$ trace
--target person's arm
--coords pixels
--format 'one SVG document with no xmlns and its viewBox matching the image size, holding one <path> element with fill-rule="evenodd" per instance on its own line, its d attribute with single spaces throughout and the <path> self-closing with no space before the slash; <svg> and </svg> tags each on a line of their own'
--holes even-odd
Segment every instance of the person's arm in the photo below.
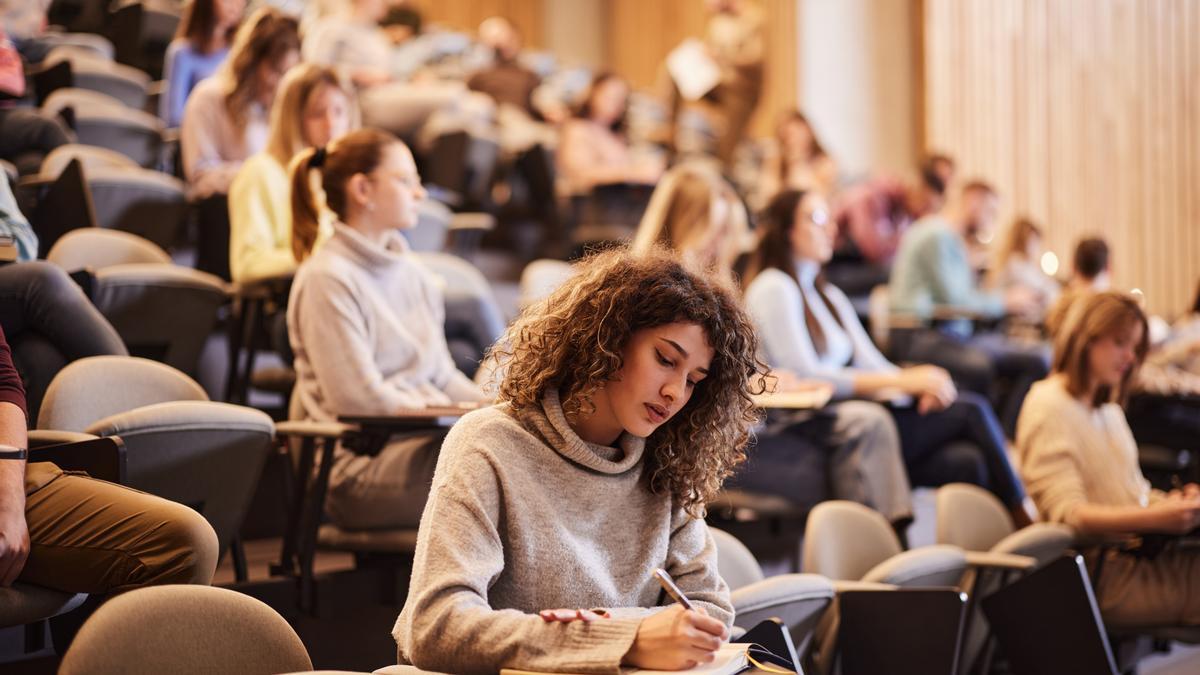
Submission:
<svg viewBox="0 0 1200 675">
<path fill-rule="evenodd" d="M 190 56 L 186 41 L 175 41 L 169 47 L 164 63 L 163 77 L 168 87 L 162 102 L 162 116 L 167 126 L 171 128 L 179 127 L 183 119 L 185 107 L 190 91 L 188 85 L 192 80 L 195 72 L 194 61 Z"/>
<path fill-rule="evenodd" d="M 422 386 L 408 382 L 402 372 L 386 379 L 375 362 L 365 309 L 360 305 L 355 291 L 342 281 L 327 274 L 310 274 L 303 278 L 300 292 L 293 292 L 291 302 L 296 304 L 296 321 L 302 348 L 330 408 L 339 414 L 374 415 L 390 415 L 401 409 L 410 409 L 451 403 L 430 384 Z M 422 345 L 408 345 L 415 357 Z"/>
<path fill-rule="evenodd" d="M 10 586 L 22 570 L 29 552 L 29 537 L 25 514 L 24 480 L 26 460 L 0 460 L 0 586 Z M 23 448 L 27 448 L 25 396 L 19 375 L 12 361 L 10 348 L 0 329 L 0 444 Z"/>
<path fill-rule="evenodd" d="M 804 300 L 798 286 L 785 274 L 776 270 L 766 270 L 751 283 L 746 295 L 746 306 L 754 321 L 771 366 L 790 371 L 801 377 L 829 382 L 835 389 L 834 396 L 844 398 L 854 393 L 854 380 L 844 369 L 827 367 L 821 363 L 813 345 L 804 316 L 803 306 Z"/>
<path fill-rule="evenodd" d="M 716 544 L 704 521 L 687 515 L 682 509 L 676 509 L 674 514 L 666 564 L 664 568 L 694 606 L 724 623 L 726 627 L 732 626 L 734 611 L 728 587 L 718 572 Z"/>
<path fill-rule="evenodd" d="M 455 451 L 464 440 L 458 426 L 446 438 L 434 484 L 422 518 L 405 612 L 411 621 L 398 623 L 394 636 L 404 657 L 421 670 L 452 673 L 494 673 L 506 667 L 545 672 L 615 672 L 634 642 L 642 618 L 638 617 L 566 622 L 552 621 L 514 609 L 493 609 L 488 602 L 489 584 L 501 574 L 505 565 L 505 544 L 500 534 L 501 496 L 497 470 L 482 450 Z"/>
<path fill-rule="evenodd" d="M 590 190 L 600 185 L 630 182 L 647 182 L 650 175 L 642 175 L 627 161 L 616 163 L 606 163 L 601 161 L 593 148 L 593 142 L 582 122 L 568 121 L 563 126 L 562 136 L 558 150 L 558 164 L 572 189 L 580 191 Z"/>
<path fill-rule="evenodd" d="M 923 261 L 931 286 L 930 291 L 934 304 L 963 309 L 990 317 L 1002 316 L 1005 310 L 1004 299 L 1000 295 L 981 291 L 977 286 L 973 269 L 967 257 L 966 248 L 951 231 L 941 233 L 934 239 L 929 258 Z"/>
<path fill-rule="evenodd" d="M 275 169 L 262 166 L 265 163 L 252 158 L 245 163 L 230 186 L 229 198 L 230 226 L 230 268 L 233 281 L 244 281 L 284 275 L 295 270 L 297 265 L 292 249 L 276 247 L 275 230 L 282 228 L 291 229 L 290 208 L 286 201 L 291 192 L 280 192 L 265 173 Z"/>
</svg>

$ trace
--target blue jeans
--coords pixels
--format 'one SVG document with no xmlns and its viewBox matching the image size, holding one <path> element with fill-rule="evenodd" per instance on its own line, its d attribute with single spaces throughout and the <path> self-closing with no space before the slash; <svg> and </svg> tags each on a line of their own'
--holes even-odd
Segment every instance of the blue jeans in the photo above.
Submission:
<svg viewBox="0 0 1200 675">
<path fill-rule="evenodd" d="M 1019 507 L 1026 496 L 1023 485 L 1008 459 L 1004 435 L 994 412 L 986 399 L 972 392 L 963 391 L 956 402 L 944 410 L 922 415 L 913 407 L 891 409 L 900 435 L 904 458 L 912 485 L 937 486 L 953 482 L 965 482 L 975 484 L 990 490 L 1009 508 Z"/>
<path fill-rule="evenodd" d="M 79 287 L 61 268 L 42 260 L 0 266 L 0 324 L 13 350 L 14 361 L 25 385 L 28 410 L 31 422 L 35 422 L 42 399 L 51 380 L 63 366 L 72 361 L 89 356 L 104 355 L 128 355 L 128 351 L 117 332 L 92 304 Z"/>
</svg>

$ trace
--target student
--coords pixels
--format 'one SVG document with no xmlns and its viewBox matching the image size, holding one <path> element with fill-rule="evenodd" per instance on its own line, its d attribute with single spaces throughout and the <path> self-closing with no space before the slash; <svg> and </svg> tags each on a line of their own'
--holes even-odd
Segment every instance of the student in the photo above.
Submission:
<svg viewBox="0 0 1200 675">
<path fill-rule="evenodd" d="M 291 69 L 282 81 L 271 112 L 271 126 L 266 149 L 250 158 L 244 163 L 230 187 L 229 205 L 231 230 L 230 251 L 230 268 L 233 281 L 238 282 L 287 274 L 320 242 L 332 235 L 333 213 L 323 210 L 315 231 L 302 233 L 304 238 L 293 248 L 290 188 L 287 166 L 299 151 L 308 147 L 323 147 L 358 124 L 354 93 L 333 69 L 312 64 L 302 64 Z"/>
<path fill-rule="evenodd" d="M 879 404 L 848 400 L 805 413 L 772 415 L 759 434 L 750 462 L 731 481 L 731 487 L 778 495 L 805 509 L 829 497 L 858 501 L 878 510 L 901 531 L 911 520 L 911 496 L 895 425 Z M 673 168 L 658 185 L 635 237 L 633 251 L 647 252 L 657 245 L 665 246 L 733 287 L 732 261 L 750 244 L 746 213 L 731 186 L 712 168 L 692 163 Z M 801 380 L 804 374 L 784 370 L 778 371 L 780 391 L 792 391 L 825 385 Z"/>
<path fill-rule="evenodd" d="M 339 415 L 390 415 L 400 410 L 484 400 L 480 389 L 455 367 L 443 333 L 444 311 L 440 292 L 431 274 L 414 258 L 400 230 L 415 226 L 418 204 L 425 196 L 409 149 L 390 133 L 365 128 L 339 138 L 326 147 L 305 149 L 292 162 L 293 241 L 303 240 L 317 230 L 319 215 L 325 206 L 337 216 L 333 235 L 300 266 L 293 283 L 287 311 L 288 332 L 295 355 L 296 383 L 292 406 L 293 418 L 334 422 Z M 326 506 L 333 523 L 350 530 L 417 526 L 443 433 L 397 434 L 377 456 L 358 456 L 340 447 L 335 457 Z M 319 175 L 323 201 L 312 182 Z"/>
<path fill-rule="evenodd" d="M 1072 274 L 1061 294 L 1047 313 L 1045 323 L 1047 331 L 1052 337 L 1056 335 L 1070 308 L 1077 300 L 1095 293 L 1109 290 L 1111 283 L 1109 267 L 1109 249 L 1105 239 L 1092 237 L 1081 240 L 1077 245 L 1074 253 Z"/>
<path fill-rule="evenodd" d="M 824 149 L 807 117 L 798 110 L 792 110 L 782 116 L 776 126 L 775 142 L 765 159 L 762 175 L 762 190 L 767 199 L 786 189 L 816 191 L 826 195 L 831 194 L 837 182 L 837 165 Z"/>
<path fill-rule="evenodd" d="M 213 75 L 226 58 L 237 26 L 245 9 L 245 0 L 192 0 L 186 4 L 174 39 L 168 46 L 164 59 L 163 78 L 167 84 L 167 90 L 160 102 L 160 116 L 168 127 L 178 127 L 182 122 L 185 104 L 193 88 L 201 81 Z"/>
<path fill-rule="evenodd" d="M 1002 293 L 1014 288 L 1025 288 L 1034 295 L 1034 318 L 1042 317 L 1057 298 L 1060 292 L 1059 283 L 1043 272 L 1041 267 L 1042 247 L 1042 232 L 1029 218 L 1019 218 L 1013 223 L 1004 246 L 999 255 L 994 282 L 996 286 Z"/>
<path fill-rule="evenodd" d="M 625 134 L 625 120 L 628 107 L 629 85 L 616 74 L 602 73 L 595 77 L 575 116 L 567 120 L 562 127 L 557 155 L 557 166 L 571 194 L 587 193 L 598 185 L 620 183 L 654 184 L 663 172 L 662 162 L 656 160 L 635 158 Z"/>
<path fill-rule="evenodd" d="M 0 588 L 18 581 L 74 593 L 105 595 L 153 584 L 210 584 L 217 562 L 218 541 L 211 525 L 193 509 L 158 497 L 75 473 L 66 473 L 50 462 L 28 462 L 8 454 L 0 457 Z M 4 334 L 0 329 L 0 443 L 4 452 L 27 447 L 25 395 Z"/>
<path fill-rule="evenodd" d="M 216 74 L 196 86 L 185 106 L 180 138 L 183 168 L 191 196 L 197 199 L 216 194 L 226 194 L 243 161 L 265 147 L 269 129 L 267 117 L 279 82 L 286 71 L 299 61 L 299 39 L 296 20 L 268 7 L 262 7 L 251 15 L 238 30 L 228 57 Z"/>
<path fill-rule="evenodd" d="M 388 82 L 393 78 L 389 69 L 393 48 L 385 32 L 378 24 L 388 12 L 386 0 L 346 0 L 341 7 L 314 24 L 306 35 L 304 55 L 306 61 L 343 69 L 357 87 L 370 87 Z"/>
<path fill-rule="evenodd" d="M 1052 375 L 1033 386 L 1021 410 L 1017 439 L 1023 475 L 1038 509 L 1047 520 L 1069 524 L 1087 541 L 1122 540 L 1134 535 L 1188 533 L 1200 525 L 1200 486 L 1189 484 L 1168 494 L 1152 490 L 1139 469 L 1137 448 L 1120 406 L 1148 350 L 1147 320 L 1133 298 L 1116 292 L 1103 292 L 1087 297 L 1073 307 L 1056 341 Z M 1093 570 L 1103 559 L 1096 585 L 1096 599 L 1107 627 L 1200 625 L 1200 594 L 1192 582 L 1200 577 L 1200 557 L 1194 549 L 1168 547 L 1152 556 L 1117 548 L 1099 549 L 1084 549 Z"/>
<path fill-rule="evenodd" d="M 914 485 L 936 486 L 951 482 L 968 482 L 990 488 L 1010 510 L 1019 525 L 1031 522 L 1023 507 L 1024 491 L 1007 459 L 1004 435 L 988 401 L 975 393 L 957 391 L 947 371 L 930 365 L 900 368 L 889 362 L 873 344 L 844 293 L 824 279 L 820 269 L 831 258 L 836 227 L 820 194 L 792 190 L 781 193 L 770 204 L 763 219 L 764 232 L 751 264 L 751 278 L 746 294 L 748 309 L 756 323 L 770 364 L 805 377 L 821 379 L 834 384 L 836 397 L 891 398 L 888 408 L 897 425 L 909 477 Z"/>
<path fill-rule="evenodd" d="M 614 672 L 619 664 L 675 671 L 712 660 L 734 616 L 727 587 L 718 574 L 716 548 L 702 517 L 705 505 L 741 460 L 756 413 L 750 395 L 764 388 L 753 331 L 735 296 L 720 281 L 692 272 L 676 258 L 658 250 L 636 255 L 616 249 L 588 259 L 568 283 L 521 314 L 491 355 L 505 368 L 497 405 L 464 416 L 446 438 L 421 526 L 408 598 L 394 629 L 401 661 L 438 672 L 483 673 L 510 667 L 551 672 Z M 663 596 L 651 573 L 661 566 L 699 609 L 687 612 Z"/>
<path fill-rule="evenodd" d="M 931 322 L 941 309 L 964 313 L 984 319 L 998 319 L 1008 315 L 1031 316 L 1037 309 L 1035 293 L 1021 286 L 999 294 L 980 289 L 970 257 L 968 239 L 975 240 L 992 230 L 999 199 L 991 185 L 971 180 L 938 213 L 925 216 L 904 234 L 892 270 L 889 287 L 891 311 Z M 947 369 L 964 388 L 989 396 L 998 377 L 1003 383 L 994 397 L 1006 434 L 1012 436 L 1021 402 L 1031 383 L 1046 375 L 1049 359 L 1048 348 L 1041 344 L 1023 344 L 996 333 L 975 333 L 969 319 L 954 319 L 933 328 L 892 332 L 892 355 L 899 360 L 932 363 Z"/>
</svg>

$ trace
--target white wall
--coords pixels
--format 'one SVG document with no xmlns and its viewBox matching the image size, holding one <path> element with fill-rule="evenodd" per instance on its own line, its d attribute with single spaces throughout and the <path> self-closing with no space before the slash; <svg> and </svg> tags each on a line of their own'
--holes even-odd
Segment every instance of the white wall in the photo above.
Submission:
<svg viewBox="0 0 1200 675">
<path fill-rule="evenodd" d="M 796 0 L 800 3 L 799 96 L 801 107 L 811 119 L 824 145 L 840 166 L 843 177 L 853 177 L 876 169 L 909 174 L 917 160 L 917 89 L 915 17 L 918 8 L 916 0 Z"/>
</svg>

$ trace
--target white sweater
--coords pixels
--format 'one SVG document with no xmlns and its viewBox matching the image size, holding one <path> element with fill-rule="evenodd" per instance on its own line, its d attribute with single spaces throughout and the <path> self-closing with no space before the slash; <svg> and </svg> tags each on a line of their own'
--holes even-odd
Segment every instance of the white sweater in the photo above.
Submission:
<svg viewBox="0 0 1200 675">
<path fill-rule="evenodd" d="M 293 417 L 329 422 L 344 414 L 387 415 L 401 409 L 482 400 L 484 395 L 472 381 L 456 369 L 444 338 L 444 309 L 441 295 L 431 274 L 416 260 L 399 231 L 391 233 L 384 247 L 339 222 L 332 237 L 299 268 L 292 286 L 287 315 L 289 336 L 295 352 L 296 386 Z"/>
<path fill-rule="evenodd" d="M 1136 445 L 1121 408 L 1113 402 L 1094 408 L 1086 405 L 1068 392 L 1061 376 L 1053 375 L 1048 379 L 1035 383 L 1024 401 L 1018 421 L 1016 443 L 1020 459 L 1022 477 L 1042 516 L 1047 520 L 1075 526 L 1074 511 L 1080 505 L 1086 503 L 1110 506 L 1147 506 L 1151 498 L 1150 486 L 1140 472 Z"/>
<path fill-rule="evenodd" d="M 180 142 L 184 173 L 189 185 L 189 196 L 198 199 L 217 193 L 225 194 L 244 160 L 265 148 L 269 131 L 267 111 L 257 103 L 251 104 L 244 126 L 238 127 L 225 108 L 225 96 L 229 88 L 228 79 L 221 71 L 217 74 L 200 82 L 193 90 L 185 106 L 180 132 Z"/>
<path fill-rule="evenodd" d="M 401 661 L 444 673 L 494 673 L 506 667 L 546 672 L 614 673 L 634 640 L 641 619 L 671 603 L 650 574 L 657 566 L 666 569 L 683 592 L 707 613 L 729 625 L 734 617 L 728 589 L 718 573 L 716 547 L 704 521 L 688 516 L 669 494 L 654 494 L 647 487 L 644 440 L 624 433 L 614 448 L 585 443 L 566 423 L 557 392 L 550 390 L 539 407 L 515 414 L 505 404 L 470 413 L 453 426 L 442 447 L 429 499 L 422 516 L 408 598 L 393 631 Z M 536 614 L 539 610 L 558 608 L 608 608 L 613 618 L 588 622 L 546 623 Z"/>
</svg>

